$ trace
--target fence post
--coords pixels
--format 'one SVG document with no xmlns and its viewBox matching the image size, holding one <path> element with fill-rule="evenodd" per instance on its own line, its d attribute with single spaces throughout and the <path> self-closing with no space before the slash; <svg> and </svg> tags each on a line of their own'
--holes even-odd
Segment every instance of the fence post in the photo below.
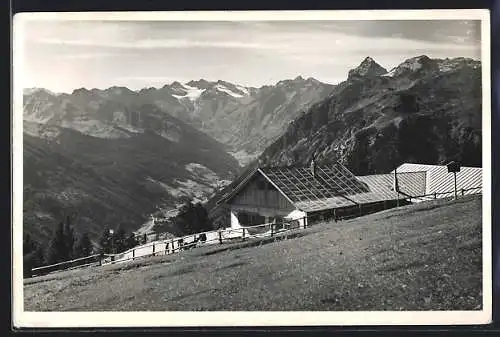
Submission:
<svg viewBox="0 0 500 337">
<path fill-rule="evenodd" d="M 135 258 L 135 247 L 132 251 L 132 260 L 136 259 Z"/>
<path fill-rule="evenodd" d="M 243 226 L 243 229 L 242 240 L 245 241 L 245 229 Z"/>
<path fill-rule="evenodd" d="M 464 196 L 464 188 L 462 188 L 461 191 L 461 195 Z"/>
<path fill-rule="evenodd" d="M 271 238 L 274 234 L 273 232 L 274 230 L 274 225 L 275 224 L 271 223 Z"/>
<path fill-rule="evenodd" d="M 220 230 L 218 231 L 219 239 L 220 244 L 224 243 L 222 241 L 222 231 Z"/>
<path fill-rule="evenodd" d="M 152 248 L 153 252 L 153 256 L 155 256 L 155 244 L 154 242 L 152 247 L 154 248 Z"/>
<path fill-rule="evenodd" d="M 175 252 L 174 247 L 174 241 L 172 237 L 171 242 L 171 250 L 173 254 Z"/>
<path fill-rule="evenodd" d="M 437 192 L 434 192 L 434 199 L 437 199 Z"/>
</svg>

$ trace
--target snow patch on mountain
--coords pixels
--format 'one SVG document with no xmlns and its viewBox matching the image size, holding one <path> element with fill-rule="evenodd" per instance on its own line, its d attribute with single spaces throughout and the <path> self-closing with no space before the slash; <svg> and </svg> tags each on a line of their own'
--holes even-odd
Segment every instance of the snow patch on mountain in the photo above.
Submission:
<svg viewBox="0 0 500 337">
<path fill-rule="evenodd" d="M 201 89 L 187 85 L 188 84 L 183 84 L 183 85 L 186 89 L 186 93 L 183 97 L 182 95 L 183 98 L 187 98 L 192 101 L 193 101 L 200 97 L 201 95 L 205 90 L 206 89 Z"/>
<path fill-rule="evenodd" d="M 237 93 L 221 85 L 217 85 L 214 87 L 218 90 L 228 94 L 233 97 L 237 98 L 241 98 L 244 97 L 244 96 Z"/>
<path fill-rule="evenodd" d="M 247 96 L 250 95 L 250 90 L 249 92 L 248 88 L 238 85 L 236 85 L 237 89 L 241 91 L 242 93 L 243 91 L 243 94 Z"/>
<path fill-rule="evenodd" d="M 394 76 L 396 72 L 397 68 L 393 68 L 393 69 L 385 74 L 381 75 L 381 76 L 388 77 L 394 77 Z"/>
</svg>

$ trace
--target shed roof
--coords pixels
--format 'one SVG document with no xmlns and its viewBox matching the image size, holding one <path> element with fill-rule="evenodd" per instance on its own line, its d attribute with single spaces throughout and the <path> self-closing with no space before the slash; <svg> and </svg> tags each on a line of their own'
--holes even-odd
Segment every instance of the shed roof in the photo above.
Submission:
<svg viewBox="0 0 500 337">
<path fill-rule="evenodd" d="M 450 192 L 454 190 L 454 178 L 452 173 L 449 173 L 447 167 L 444 165 L 429 165 L 408 163 L 404 163 L 397 168 L 398 178 L 402 172 L 426 172 L 426 194 Z M 457 178 L 457 189 L 479 188 L 482 187 L 482 174 L 483 172 L 481 167 L 466 167 L 462 166 L 459 172 L 456 174 Z"/>
<path fill-rule="evenodd" d="M 418 171 L 416 172 L 398 172 L 397 174 L 399 190 L 403 193 L 412 196 L 420 196 L 426 194 L 426 171 Z M 372 192 L 385 196 L 389 199 L 395 198 L 394 183 L 394 174 L 377 174 L 373 175 L 361 176 L 356 177 L 367 184 Z"/>
</svg>

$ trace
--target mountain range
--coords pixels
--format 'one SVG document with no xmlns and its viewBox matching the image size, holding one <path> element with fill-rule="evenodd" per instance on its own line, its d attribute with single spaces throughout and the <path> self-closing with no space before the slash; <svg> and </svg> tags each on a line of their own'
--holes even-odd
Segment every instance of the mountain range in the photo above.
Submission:
<svg viewBox="0 0 500 337">
<path fill-rule="evenodd" d="M 31 121 L 46 124 L 62 122 L 64 126 L 76 129 L 83 133 L 102 138 L 117 138 L 125 136 L 121 129 L 127 126 L 126 119 L 134 120 L 135 116 L 124 116 L 133 113 L 134 106 L 141 104 L 153 104 L 170 115 L 192 126 L 224 144 L 227 151 L 234 155 L 243 166 L 257 156 L 280 135 L 285 126 L 314 103 L 324 99 L 335 87 L 311 78 L 305 79 L 299 76 L 294 79 L 281 81 L 273 85 L 268 85 L 258 88 L 242 86 L 225 81 L 209 81 L 202 79 L 185 83 L 175 82 L 159 88 L 147 88 L 137 91 L 133 91 L 125 87 L 112 87 L 104 90 L 79 88 L 68 94 L 55 94 L 47 90 L 33 88 L 25 90 L 24 119 Z M 88 116 L 98 117 L 98 122 L 89 126 Z"/>
</svg>

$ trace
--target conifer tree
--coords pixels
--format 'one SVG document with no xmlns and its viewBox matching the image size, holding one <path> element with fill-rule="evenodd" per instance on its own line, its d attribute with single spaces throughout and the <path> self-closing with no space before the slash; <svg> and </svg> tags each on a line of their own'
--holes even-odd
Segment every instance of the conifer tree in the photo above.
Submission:
<svg viewBox="0 0 500 337">
<path fill-rule="evenodd" d="M 120 253 L 126 250 L 126 233 L 124 229 L 119 226 L 117 230 L 115 231 L 114 240 L 114 245 L 116 253 Z"/>
<path fill-rule="evenodd" d="M 138 245 L 137 239 L 136 238 L 134 234 L 135 233 L 130 233 L 127 238 L 126 241 L 126 250 L 129 249 L 130 249 Z"/>
<path fill-rule="evenodd" d="M 73 227 L 71 225 L 70 216 L 66 216 L 66 222 L 64 228 L 64 239 L 66 244 L 67 254 L 66 252 L 67 258 L 68 260 L 72 259 L 74 255 L 75 234 L 74 233 Z"/>
<path fill-rule="evenodd" d="M 54 264 L 68 259 L 68 250 L 65 237 L 64 230 L 64 225 L 61 221 L 58 226 L 54 232 L 52 237 L 49 243 L 47 254 L 47 262 L 50 264 Z"/>
<path fill-rule="evenodd" d="M 100 252 L 103 253 L 107 254 L 111 252 L 111 235 L 108 227 L 106 226 L 103 231 L 99 239 Z"/>
<path fill-rule="evenodd" d="M 44 265 L 44 252 L 42 246 L 37 242 L 32 239 L 29 233 L 24 235 L 23 242 L 23 261 L 24 277 L 31 277 L 31 269 Z"/>
<path fill-rule="evenodd" d="M 92 255 L 93 251 L 93 245 L 88 235 L 88 233 L 84 233 L 83 235 L 79 236 L 79 237 L 75 245 L 75 257 L 86 257 Z"/>
<path fill-rule="evenodd" d="M 211 222 L 208 217 L 208 214 L 204 206 L 200 203 L 193 204 L 191 201 L 187 201 L 181 208 L 175 220 L 177 224 L 179 233 L 180 235 L 184 235 L 197 233 L 213 229 L 213 226 Z"/>
</svg>

